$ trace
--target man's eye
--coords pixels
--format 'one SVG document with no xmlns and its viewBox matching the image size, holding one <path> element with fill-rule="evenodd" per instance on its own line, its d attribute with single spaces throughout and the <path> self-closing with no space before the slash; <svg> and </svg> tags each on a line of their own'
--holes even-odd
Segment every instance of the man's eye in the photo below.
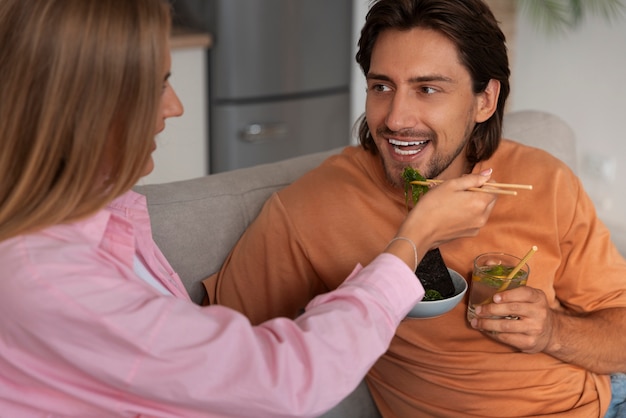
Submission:
<svg viewBox="0 0 626 418">
<path fill-rule="evenodd" d="M 432 87 L 425 86 L 421 88 L 421 90 L 422 92 L 428 95 L 436 93 L 437 91 L 436 89 Z"/>
<path fill-rule="evenodd" d="M 379 92 L 385 92 L 390 90 L 388 86 L 381 84 L 374 84 L 376 85 L 372 85 L 371 89 L 374 91 Z"/>
</svg>

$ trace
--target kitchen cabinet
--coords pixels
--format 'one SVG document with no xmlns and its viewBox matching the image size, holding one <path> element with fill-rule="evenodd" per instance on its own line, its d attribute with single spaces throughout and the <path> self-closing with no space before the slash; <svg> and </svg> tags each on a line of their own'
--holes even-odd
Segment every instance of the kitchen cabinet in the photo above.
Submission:
<svg viewBox="0 0 626 418">
<path fill-rule="evenodd" d="M 207 50 L 211 45 L 211 37 L 207 34 L 175 29 L 172 34 L 171 45 L 172 64 L 170 81 L 185 108 L 182 117 L 167 119 L 165 130 L 156 137 L 157 150 L 152 154 L 156 167 L 151 174 L 139 180 L 138 184 L 155 184 L 189 179 L 206 175 L 209 171 L 209 139 L 208 103 Z"/>
</svg>

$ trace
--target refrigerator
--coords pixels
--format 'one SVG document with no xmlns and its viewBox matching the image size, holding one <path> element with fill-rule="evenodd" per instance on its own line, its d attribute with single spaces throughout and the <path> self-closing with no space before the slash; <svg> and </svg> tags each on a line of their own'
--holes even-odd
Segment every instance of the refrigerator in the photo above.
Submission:
<svg viewBox="0 0 626 418">
<path fill-rule="evenodd" d="M 208 92 L 209 172 L 216 173 L 349 145 L 351 136 L 350 115 L 350 81 L 352 54 L 352 0 L 172 0 L 176 24 L 208 31 L 213 37 L 213 45 L 208 52 Z"/>
</svg>

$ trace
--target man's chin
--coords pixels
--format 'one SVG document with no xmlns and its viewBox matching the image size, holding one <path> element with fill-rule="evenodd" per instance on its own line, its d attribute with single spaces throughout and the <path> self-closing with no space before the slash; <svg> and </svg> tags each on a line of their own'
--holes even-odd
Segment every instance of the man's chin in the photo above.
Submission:
<svg viewBox="0 0 626 418">
<path fill-rule="evenodd" d="M 392 167 L 385 166 L 384 169 L 386 176 L 388 182 L 395 188 L 404 189 L 404 181 L 402 177 L 403 170 L 409 165 L 401 166 L 395 165 Z"/>
</svg>

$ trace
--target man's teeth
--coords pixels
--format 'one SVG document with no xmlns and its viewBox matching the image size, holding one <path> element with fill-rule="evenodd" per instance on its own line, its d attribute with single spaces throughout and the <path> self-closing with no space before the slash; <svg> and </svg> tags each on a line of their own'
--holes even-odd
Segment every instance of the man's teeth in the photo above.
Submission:
<svg viewBox="0 0 626 418">
<path fill-rule="evenodd" d="M 394 147 L 394 152 L 399 155 L 405 155 L 403 156 L 409 155 L 413 155 L 418 154 L 421 150 L 422 149 L 414 150 L 406 150 L 396 147 Z"/>
<path fill-rule="evenodd" d="M 414 155 L 419 153 L 424 148 L 412 149 L 401 149 L 400 147 L 416 146 L 420 146 L 424 145 L 429 141 L 411 141 L 411 142 L 396 140 L 398 139 L 388 139 L 389 143 L 394 146 L 394 153 L 401 155 Z"/>
<path fill-rule="evenodd" d="M 389 139 L 389 143 L 396 146 L 407 146 L 422 145 L 426 143 L 428 141 L 416 141 L 410 142 L 402 141 L 394 139 Z"/>
</svg>

